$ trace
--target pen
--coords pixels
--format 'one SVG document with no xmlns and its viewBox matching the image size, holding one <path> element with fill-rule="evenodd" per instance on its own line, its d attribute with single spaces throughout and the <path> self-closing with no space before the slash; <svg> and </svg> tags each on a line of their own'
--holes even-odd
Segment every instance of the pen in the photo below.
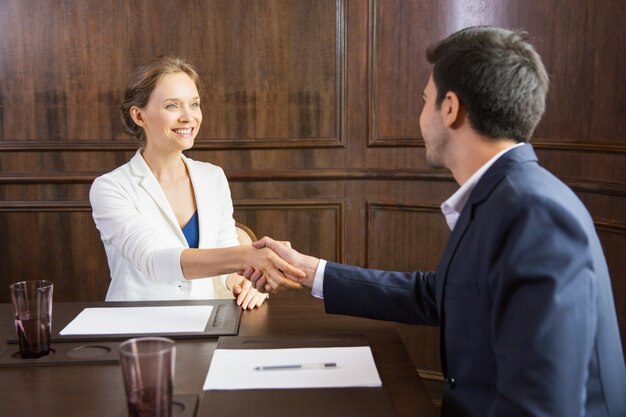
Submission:
<svg viewBox="0 0 626 417">
<path fill-rule="evenodd" d="M 323 363 L 315 363 L 297 364 L 279 365 L 261 366 L 257 366 L 253 369 L 256 371 L 287 370 L 308 369 L 325 369 L 334 368 L 338 365 L 334 362 L 325 362 Z"/>
</svg>

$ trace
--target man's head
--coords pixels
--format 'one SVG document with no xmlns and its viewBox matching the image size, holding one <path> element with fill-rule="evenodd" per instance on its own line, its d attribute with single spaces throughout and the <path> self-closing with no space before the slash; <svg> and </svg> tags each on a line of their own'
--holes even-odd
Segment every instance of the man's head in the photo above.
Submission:
<svg viewBox="0 0 626 417">
<path fill-rule="evenodd" d="M 455 93 L 464 109 L 474 130 L 483 136 L 494 139 L 507 138 L 520 142 L 528 142 L 545 109 L 545 101 L 549 84 L 549 79 L 540 57 L 531 44 L 526 41 L 525 34 L 494 27 L 470 27 L 455 33 L 428 48 L 426 54 L 428 61 L 434 65 L 432 76 L 437 91 L 436 106 L 439 107 L 446 94 L 450 92 Z"/>
</svg>

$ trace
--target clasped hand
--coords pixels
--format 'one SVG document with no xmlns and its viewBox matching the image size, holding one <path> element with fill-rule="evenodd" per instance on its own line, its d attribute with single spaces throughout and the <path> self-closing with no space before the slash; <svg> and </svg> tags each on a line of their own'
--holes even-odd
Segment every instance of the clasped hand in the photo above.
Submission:
<svg viewBox="0 0 626 417">
<path fill-rule="evenodd" d="M 319 263 L 319 259 L 306 255 L 301 254 L 291 247 L 290 242 L 284 242 L 276 241 L 268 237 L 264 237 L 251 245 L 258 250 L 268 250 L 278 257 L 287 267 L 279 267 L 277 272 L 270 270 L 268 274 L 263 270 L 257 268 L 249 267 L 239 273 L 248 279 L 256 289 L 263 289 L 268 292 L 276 291 L 282 288 L 295 289 L 299 289 L 303 285 L 308 287 L 312 287 L 316 269 Z"/>
</svg>

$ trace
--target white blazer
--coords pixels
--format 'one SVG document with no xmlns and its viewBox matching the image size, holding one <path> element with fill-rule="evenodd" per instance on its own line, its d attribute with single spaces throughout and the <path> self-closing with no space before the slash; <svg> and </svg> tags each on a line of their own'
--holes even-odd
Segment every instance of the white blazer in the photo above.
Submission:
<svg viewBox="0 0 626 417">
<path fill-rule="evenodd" d="M 111 280 L 105 301 L 170 300 L 214 298 L 214 279 L 221 279 L 223 286 L 226 276 L 202 279 L 186 280 L 183 275 L 180 260 L 181 253 L 188 245 L 165 194 L 138 150 L 130 161 L 111 172 L 96 178 L 90 190 L 90 199 L 94 220 L 102 239 L 110 268 Z M 192 160 L 183 155 L 193 186 L 199 218 L 199 248 L 212 248 L 236 246 L 237 242 L 231 197 L 226 177 L 220 167 L 207 163 Z"/>
</svg>

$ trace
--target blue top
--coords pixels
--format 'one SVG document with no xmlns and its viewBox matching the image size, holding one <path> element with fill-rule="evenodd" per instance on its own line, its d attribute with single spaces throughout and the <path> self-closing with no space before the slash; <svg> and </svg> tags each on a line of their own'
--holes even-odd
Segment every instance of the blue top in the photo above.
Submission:
<svg viewBox="0 0 626 417">
<path fill-rule="evenodd" d="M 190 248 L 198 248 L 199 242 L 199 229 L 198 213 L 197 209 L 184 228 L 181 229 L 187 241 Z"/>
</svg>

